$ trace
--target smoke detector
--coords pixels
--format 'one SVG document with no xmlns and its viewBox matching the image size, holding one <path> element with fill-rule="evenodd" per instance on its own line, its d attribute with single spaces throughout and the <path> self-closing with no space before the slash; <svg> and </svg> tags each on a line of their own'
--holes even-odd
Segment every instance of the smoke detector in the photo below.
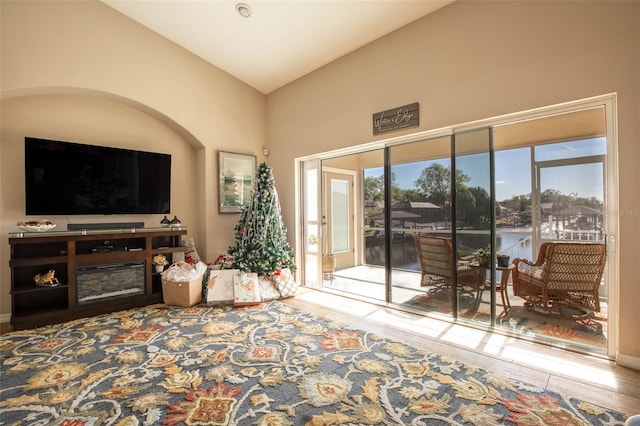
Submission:
<svg viewBox="0 0 640 426">
<path fill-rule="evenodd" d="M 235 8 L 239 15 L 244 18 L 248 18 L 252 15 L 252 11 L 249 5 L 248 5 L 244 3 L 238 3 Z"/>
</svg>

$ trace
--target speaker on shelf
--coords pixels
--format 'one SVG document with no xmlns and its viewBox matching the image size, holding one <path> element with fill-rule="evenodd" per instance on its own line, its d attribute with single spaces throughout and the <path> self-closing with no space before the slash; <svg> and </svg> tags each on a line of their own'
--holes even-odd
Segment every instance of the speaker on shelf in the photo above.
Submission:
<svg viewBox="0 0 640 426">
<path fill-rule="evenodd" d="M 70 223 L 66 226 L 68 230 L 86 230 L 109 229 L 116 229 L 139 228 L 144 228 L 144 222 L 110 222 L 108 223 Z"/>
</svg>

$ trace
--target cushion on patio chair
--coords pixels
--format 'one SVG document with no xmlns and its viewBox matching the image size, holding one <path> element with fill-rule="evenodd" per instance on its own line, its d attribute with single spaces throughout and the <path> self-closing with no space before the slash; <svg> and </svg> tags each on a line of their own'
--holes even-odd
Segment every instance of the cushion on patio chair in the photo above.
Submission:
<svg viewBox="0 0 640 426">
<path fill-rule="evenodd" d="M 513 280 L 514 294 L 523 298 L 529 302 L 548 310 L 554 305 L 561 307 L 568 306 L 598 312 L 600 311 L 599 294 L 599 288 L 606 259 L 606 247 L 604 243 L 566 242 L 548 242 L 541 245 L 536 263 L 520 258 L 514 260 L 515 268 L 513 272 Z"/>
</svg>

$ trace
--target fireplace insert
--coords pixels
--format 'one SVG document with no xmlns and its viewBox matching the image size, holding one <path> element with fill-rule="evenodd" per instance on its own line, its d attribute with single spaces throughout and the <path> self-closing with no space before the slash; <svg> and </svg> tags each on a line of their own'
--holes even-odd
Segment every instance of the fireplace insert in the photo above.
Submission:
<svg viewBox="0 0 640 426">
<path fill-rule="evenodd" d="M 77 300 L 78 304 L 86 304 L 111 299 L 136 295 L 144 294 L 145 290 L 145 260 L 112 264 L 84 266 L 76 268 L 77 287 Z"/>
</svg>

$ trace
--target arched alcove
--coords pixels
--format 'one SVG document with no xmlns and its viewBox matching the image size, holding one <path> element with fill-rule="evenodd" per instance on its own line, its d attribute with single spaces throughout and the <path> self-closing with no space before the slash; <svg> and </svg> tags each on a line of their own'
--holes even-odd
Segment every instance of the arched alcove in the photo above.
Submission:
<svg viewBox="0 0 640 426">
<path fill-rule="evenodd" d="M 0 93 L 0 100 L 4 101 L 16 98 L 29 97 L 61 95 L 85 97 L 92 97 L 107 100 L 133 108 L 157 120 L 173 130 L 197 149 L 203 148 L 203 144 L 188 130 L 169 116 L 158 110 L 139 101 L 119 95 L 98 90 L 74 87 L 33 87 L 13 90 L 5 90 Z"/>
<path fill-rule="evenodd" d="M 198 236 L 199 224 L 204 221 L 204 202 L 198 182 L 204 173 L 205 162 L 199 159 L 205 148 L 192 133 L 163 113 L 133 100 L 107 93 L 71 88 L 42 88 L 2 93 L 1 107 L 2 115 L 2 128 L 0 152 L 0 227 L 5 235 L 15 230 L 16 222 L 22 220 L 47 219 L 54 221 L 60 229 L 66 229 L 69 223 L 142 221 L 147 226 L 157 226 L 164 215 L 64 216 L 38 218 L 25 216 L 24 181 L 24 140 L 26 136 L 96 145 L 172 154 L 171 216 L 176 215 L 188 227 L 190 236 Z M 2 293 L 8 294 L 10 282 L 7 271 L 3 271 L 2 284 Z M 3 313 L 11 310 L 8 297 L 2 308 Z M 9 257 L 8 246 L 0 247 L 3 256 Z"/>
</svg>

